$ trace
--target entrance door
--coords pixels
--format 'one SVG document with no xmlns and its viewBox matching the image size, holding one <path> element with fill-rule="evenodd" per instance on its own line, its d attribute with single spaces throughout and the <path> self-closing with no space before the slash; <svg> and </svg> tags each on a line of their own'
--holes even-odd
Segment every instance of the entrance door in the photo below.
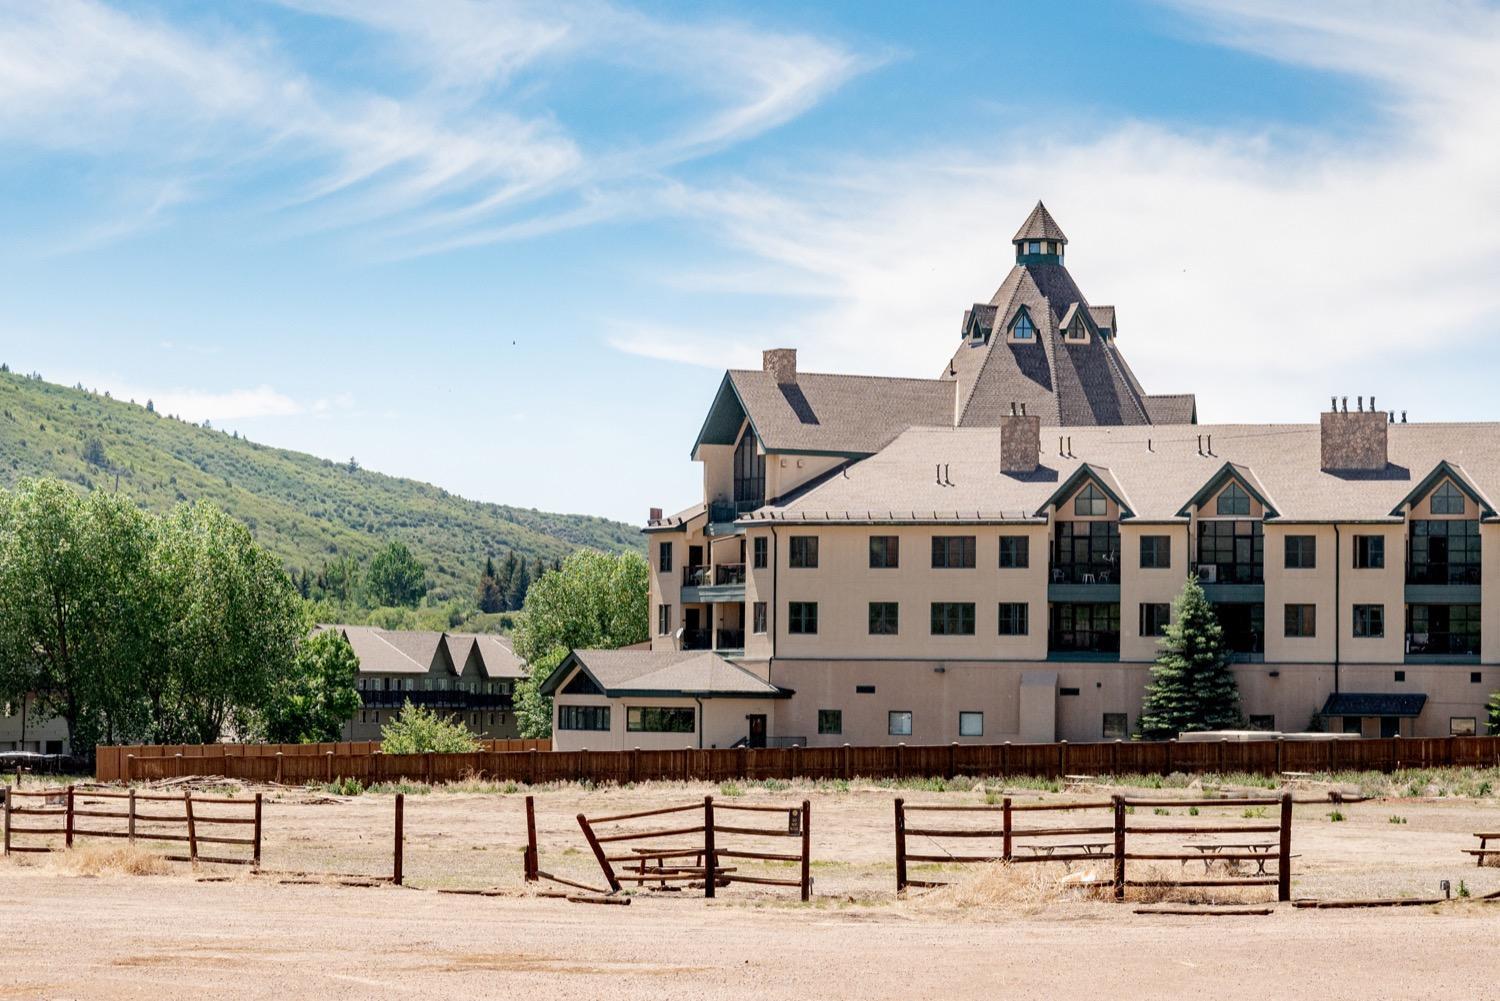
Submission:
<svg viewBox="0 0 1500 1001">
<path fill-rule="evenodd" d="M 748 725 L 748 746 L 752 748 L 766 748 L 767 730 L 767 716 L 763 714 L 753 714 L 746 717 Z"/>
</svg>

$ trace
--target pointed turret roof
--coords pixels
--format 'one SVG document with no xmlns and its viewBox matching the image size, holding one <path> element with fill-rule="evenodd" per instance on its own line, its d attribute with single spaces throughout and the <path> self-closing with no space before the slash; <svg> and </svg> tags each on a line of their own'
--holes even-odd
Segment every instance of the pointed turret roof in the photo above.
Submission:
<svg viewBox="0 0 1500 1001">
<path fill-rule="evenodd" d="M 1050 214 L 1040 199 L 1026 220 L 1013 238 L 1013 243 L 1032 240 L 1054 240 L 1064 243 L 1068 242 L 1060 227 Z"/>
</svg>

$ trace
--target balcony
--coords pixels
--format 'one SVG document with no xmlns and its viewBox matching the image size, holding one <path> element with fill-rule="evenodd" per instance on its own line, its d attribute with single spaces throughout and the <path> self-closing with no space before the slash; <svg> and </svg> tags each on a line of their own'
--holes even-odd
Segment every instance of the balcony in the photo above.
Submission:
<svg viewBox="0 0 1500 1001">
<path fill-rule="evenodd" d="M 709 585 L 712 579 L 712 568 L 708 565 L 688 565 L 683 567 L 682 587 L 687 588 L 694 588 Z"/>
<path fill-rule="evenodd" d="M 1480 600 L 1481 573 L 1479 564 L 1474 562 L 1451 562 L 1409 561 L 1406 570 L 1405 598 L 1408 604 L 1478 604 Z"/>
<path fill-rule="evenodd" d="M 1118 604 L 1104 603 L 1054 603 L 1051 608 L 1048 649 L 1048 660 L 1118 660 L 1120 647 L 1120 613 Z"/>
<path fill-rule="evenodd" d="M 514 706 L 513 695 L 501 693 L 478 693 L 453 691 L 360 690 L 360 694 L 363 707 L 369 709 L 400 709 L 409 701 L 415 706 L 433 709 L 474 710 L 511 710 Z"/>
<path fill-rule="evenodd" d="M 1406 654 L 1416 656 L 1455 657 L 1473 658 L 1480 654 L 1480 636 L 1471 632 L 1427 632 L 1427 633 L 1406 633 Z"/>
<path fill-rule="evenodd" d="M 764 498 L 735 501 L 716 500 L 709 502 L 706 535 L 717 536 L 736 534 L 743 531 L 734 525 L 735 520 L 741 516 L 764 506 Z"/>
<path fill-rule="evenodd" d="M 717 631 L 717 641 L 715 649 L 721 651 L 743 651 L 745 643 L 745 634 L 743 628 L 730 629 L 722 628 Z"/>
<path fill-rule="evenodd" d="M 698 602 L 743 602 L 745 594 L 746 568 L 744 562 L 709 566 L 685 566 L 682 600 L 687 603 Z"/>
<path fill-rule="evenodd" d="M 744 563 L 734 563 L 730 564 L 717 564 L 714 568 L 714 586 L 732 586 L 737 585 L 742 587 L 746 581 L 746 567 Z"/>
<path fill-rule="evenodd" d="M 681 638 L 681 650 L 710 650 L 712 645 L 712 639 L 710 631 L 706 629 L 684 629 Z"/>
<path fill-rule="evenodd" d="M 1105 560 L 1082 562 L 1065 561 L 1053 563 L 1050 569 L 1048 593 L 1049 601 L 1078 602 L 1118 602 L 1120 579 L 1118 560 L 1105 558 Z"/>
</svg>

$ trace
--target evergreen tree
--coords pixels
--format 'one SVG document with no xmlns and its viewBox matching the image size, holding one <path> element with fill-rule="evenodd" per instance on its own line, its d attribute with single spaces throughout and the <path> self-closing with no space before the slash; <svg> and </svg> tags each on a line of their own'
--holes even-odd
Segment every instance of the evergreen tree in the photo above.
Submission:
<svg viewBox="0 0 1500 1001">
<path fill-rule="evenodd" d="M 1228 650 L 1220 623 L 1196 578 L 1189 577 L 1174 604 L 1172 622 L 1168 627 L 1147 688 L 1139 723 L 1140 735 L 1149 739 L 1169 739 L 1181 732 L 1231 728 L 1242 724 L 1238 689 L 1228 666 Z"/>
<path fill-rule="evenodd" d="M 487 557 L 484 571 L 480 579 L 477 591 L 477 603 L 480 610 L 487 613 L 498 612 L 504 610 L 505 596 L 499 586 L 496 576 L 496 569 L 492 557 Z"/>
<path fill-rule="evenodd" d="M 509 610 L 519 610 L 524 606 L 525 598 L 531 583 L 529 572 L 524 559 L 518 559 L 515 573 L 512 577 L 506 603 Z"/>
</svg>

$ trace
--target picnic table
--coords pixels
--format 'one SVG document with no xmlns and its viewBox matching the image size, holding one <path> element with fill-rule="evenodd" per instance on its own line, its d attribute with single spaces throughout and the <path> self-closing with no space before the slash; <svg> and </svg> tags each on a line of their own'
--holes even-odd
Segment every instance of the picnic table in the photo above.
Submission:
<svg viewBox="0 0 1500 1001">
<path fill-rule="evenodd" d="M 1275 841 L 1238 844 L 1184 844 L 1184 848 L 1197 851 L 1202 855 L 1206 873 L 1210 871 L 1216 856 L 1229 849 L 1254 855 L 1256 864 L 1256 875 L 1266 875 L 1265 865 L 1267 861 L 1276 858 L 1276 852 L 1279 846 Z"/>
<path fill-rule="evenodd" d="M 1500 856 L 1500 849 L 1489 849 L 1487 845 L 1489 840 L 1500 840 L 1500 832 L 1475 832 L 1473 836 L 1480 840 L 1480 849 L 1465 849 L 1464 852 L 1476 856 L 1476 864 L 1482 867 L 1485 863 L 1485 858 L 1492 856 Z"/>
<path fill-rule="evenodd" d="M 1106 858 L 1112 854 L 1112 842 L 1081 842 L 1079 843 L 1047 844 L 1024 844 L 1017 846 L 1030 851 L 1034 857 L 1050 858 L 1059 850 L 1066 854 L 1080 853 L 1093 857 Z M 1071 860 L 1063 859 L 1066 868 L 1071 869 Z"/>
<path fill-rule="evenodd" d="M 703 851 L 695 849 L 676 850 L 663 848 L 646 848 L 638 847 L 630 850 L 640 857 L 635 870 L 641 876 L 653 875 L 662 876 L 700 872 L 706 874 Z M 680 888 L 663 879 L 651 889 L 674 891 Z M 693 857 L 695 865 L 690 866 L 685 863 L 668 865 L 668 859 Z M 736 867 L 719 865 L 714 867 L 716 876 L 735 871 Z M 648 869 L 648 860 L 655 859 L 655 865 Z"/>
</svg>

